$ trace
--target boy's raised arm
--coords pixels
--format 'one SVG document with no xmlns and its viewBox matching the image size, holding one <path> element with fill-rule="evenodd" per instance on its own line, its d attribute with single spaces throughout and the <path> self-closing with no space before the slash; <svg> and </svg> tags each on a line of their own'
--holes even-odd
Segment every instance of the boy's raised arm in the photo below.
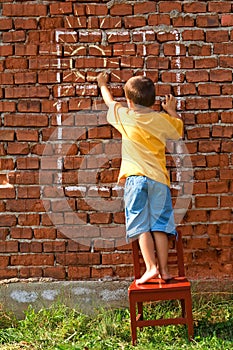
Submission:
<svg viewBox="0 0 233 350">
<path fill-rule="evenodd" d="M 110 103 L 113 102 L 114 102 L 114 100 L 111 93 L 110 92 L 107 86 L 107 81 L 108 79 L 106 74 L 105 73 L 101 73 L 97 76 L 97 80 L 99 88 L 100 88 L 103 99 L 106 105 L 109 107 Z"/>
</svg>

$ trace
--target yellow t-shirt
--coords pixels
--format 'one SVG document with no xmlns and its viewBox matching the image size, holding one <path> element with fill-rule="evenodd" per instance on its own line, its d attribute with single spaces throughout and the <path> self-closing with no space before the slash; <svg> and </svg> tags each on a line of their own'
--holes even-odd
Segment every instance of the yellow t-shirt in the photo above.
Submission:
<svg viewBox="0 0 233 350">
<path fill-rule="evenodd" d="M 173 117 L 165 113 L 159 113 L 152 110 L 148 113 L 139 113 L 124 107 L 119 102 L 112 102 L 109 107 L 107 118 L 108 122 L 116 128 L 122 134 L 122 161 L 118 181 L 122 180 L 132 175 L 139 175 L 146 176 L 154 180 L 169 186 L 170 182 L 166 166 L 165 148 L 167 139 L 177 140 L 182 137 L 183 127 L 183 123 L 181 119 Z"/>
</svg>

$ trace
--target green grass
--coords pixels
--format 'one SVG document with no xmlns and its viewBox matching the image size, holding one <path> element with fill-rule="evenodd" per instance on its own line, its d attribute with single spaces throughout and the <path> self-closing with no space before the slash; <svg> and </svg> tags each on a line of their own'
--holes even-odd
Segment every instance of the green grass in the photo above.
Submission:
<svg viewBox="0 0 233 350">
<path fill-rule="evenodd" d="M 51 350 L 109 350 L 121 349 L 128 350 L 132 349 L 139 350 L 162 349 L 167 350 L 178 349 L 229 350 L 233 348 L 233 298 L 225 298 L 214 295 L 202 296 L 196 293 L 193 297 L 193 311 L 195 331 L 195 336 L 193 342 L 189 343 L 187 337 L 187 331 L 185 326 L 146 327 L 142 331 L 138 331 L 138 343 L 136 347 L 131 346 L 129 309 L 100 310 L 90 317 L 58 303 L 47 309 L 43 309 L 38 312 L 29 307 L 23 320 L 17 320 L 14 315 L 0 310 L 0 350 L 9 350 L 27 349 L 34 350 L 42 349 Z M 167 317 L 179 313 L 178 302 L 172 301 L 147 305 L 146 313 L 148 317 L 166 315 Z"/>
</svg>

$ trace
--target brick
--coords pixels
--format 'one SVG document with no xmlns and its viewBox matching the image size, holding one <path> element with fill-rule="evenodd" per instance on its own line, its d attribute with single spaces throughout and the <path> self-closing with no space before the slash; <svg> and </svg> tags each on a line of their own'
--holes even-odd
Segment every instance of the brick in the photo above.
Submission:
<svg viewBox="0 0 233 350">
<path fill-rule="evenodd" d="M 36 84 L 37 80 L 37 76 L 35 72 L 27 72 L 23 73 L 19 72 L 14 74 L 14 78 L 15 84 Z"/>
<path fill-rule="evenodd" d="M 86 7 L 86 14 L 90 16 L 106 16 L 108 13 L 108 9 L 106 5 L 104 4 L 87 4 Z M 83 14 L 85 14 L 84 12 Z"/>
<path fill-rule="evenodd" d="M 2 268 L 1 271 L 1 279 L 4 279 L 2 280 L 6 279 L 17 278 L 18 276 L 18 269 L 8 268 Z"/>
<path fill-rule="evenodd" d="M 51 241 L 52 242 L 44 242 L 43 245 L 43 251 L 46 252 L 64 252 L 66 248 L 65 245 L 65 241 L 58 242 L 60 241 L 55 242 Z"/>
<path fill-rule="evenodd" d="M 221 54 L 228 55 L 232 55 L 233 51 L 233 44 L 231 43 L 215 43 L 214 46 L 214 54 Z"/>
<path fill-rule="evenodd" d="M 47 267 L 43 269 L 43 276 L 49 278 L 53 278 L 59 280 L 65 280 L 66 276 L 66 272 L 64 267 L 61 267 L 58 266 L 54 267 Z"/>
<path fill-rule="evenodd" d="M 125 17 L 124 24 L 125 22 L 125 28 L 129 28 L 132 29 L 130 28 L 142 27 L 146 25 L 146 19 L 144 17 L 140 16 L 134 16 L 132 17 Z"/>
<path fill-rule="evenodd" d="M 13 55 L 13 46 L 11 45 L 3 45 L 1 46 L 0 47 L 0 55 L 4 57 Z"/>
<path fill-rule="evenodd" d="M 222 31 L 216 30 L 218 31 L 207 31 L 206 34 L 206 42 L 227 42 L 229 40 L 229 36 L 228 31 Z"/>
<path fill-rule="evenodd" d="M 196 196 L 195 201 L 195 207 L 198 208 L 213 208 L 218 207 L 218 197 L 216 196 L 207 196 L 205 195 L 204 197 L 200 196 Z"/>
<path fill-rule="evenodd" d="M 186 74 L 186 78 L 188 82 L 204 82 L 209 80 L 209 75 L 207 71 L 193 70 L 191 71 L 187 71 Z"/>
<path fill-rule="evenodd" d="M 214 15 L 216 14 L 213 15 L 197 16 L 196 21 L 197 27 L 218 27 L 219 25 L 219 20 L 218 15 Z"/>
<path fill-rule="evenodd" d="M 211 108 L 214 109 L 227 109 L 232 108 L 232 98 L 228 97 L 214 97 L 216 98 L 211 98 L 210 105 Z"/>
<path fill-rule="evenodd" d="M 39 139 L 38 131 L 36 130 L 27 130 L 23 129 L 25 130 L 17 130 L 16 133 L 16 137 L 17 141 L 20 141 L 37 142 Z"/>
<path fill-rule="evenodd" d="M 24 199 L 31 198 L 35 198 L 39 199 L 40 197 L 40 188 L 36 186 L 32 186 L 28 187 L 19 187 L 18 190 L 18 198 L 26 198 Z"/>
<path fill-rule="evenodd" d="M 45 30 L 52 29 L 62 28 L 63 26 L 63 19 L 61 16 L 60 18 L 58 17 L 50 18 L 52 17 L 40 17 L 39 22 L 40 28 Z"/>
<path fill-rule="evenodd" d="M 178 16 L 172 19 L 172 23 L 174 27 L 193 27 L 194 25 L 194 20 L 191 16 L 187 15 L 183 16 Z"/>
<path fill-rule="evenodd" d="M 110 213 L 98 213 L 100 212 L 96 213 L 89 214 L 90 222 L 92 224 L 107 224 L 111 223 L 112 219 L 112 217 Z"/>
<path fill-rule="evenodd" d="M 17 142 L 11 143 L 12 142 L 8 143 L 7 152 L 9 154 L 25 154 L 23 155 L 29 154 L 29 148 L 28 143 L 21 143 Z"/>
<path fill-rule="evenodd" d="M 13 188 L 7 188 L 9 187 L 3 188 L 5 187 L 1 188 L 0 186 L 0 199 L 12 199 L 16 197 L 15 189 Z"/>
<path fill-rule="evenodd" d="M 66 16 L 64 20 L 65 28 L 86 28 L 87 26 L 87 24 L 86 17 L 77 17 L 68 16 L 67 18 Z"/>
<path fill-rule="evenodd" d="M 171 12 L 175 13 L 178 12 L 182 12 L 182 4 L 178 2 L 170 1 L 161 1 L 158 6 L 159 12 L 167 12 L 167 13 Z"/>
<path fill-rule="evenodd" d="M 12 214 L 1 214 L 0 217 L 0 227 L 8 227 L 15 226 L 16 224 L 16 216 Z"/>
<path fill-rule="evenodd" d="M 54 3 L 49 6 L 50 12 L 51 15 L 66 14 L 72 13 L 72 2 L 65 2 L 67 3 L 57 2 L 59 3 Z"/>
<path fill-rule="evenodd" d="M 129 42 L 130 40 L 130 35 L 129 31 L 120 31 L 108 32 L 107 30 L 107 39 L 108 43 L 119 42 Z M 94 41 L 96 40 L 92 40 L 90 41 Z"/>
<path fill-rule="evenodd" d="M 221 93 L 220 88 L 221 87 L 214 84 L 208 83 L 210 84 L 199 84 L 198 87 L 198 91 L 199 95 L 205 95 L 203 96 L 207 95 L 211 96 L 216 95 L 220 95 Z"/>
<path fill-rule="evenodd" d="M 152 69 L 168 69 L 169 63 L 169 59 L 164 57 L 148 57 L 146 61 L 146 64 L 147 68 Z"/>
<path fill-rule="evenodd" d="M 216 126 L 213 126 L 212 132 L 212 136 L 215 137 L 228 138 L 232 138 L 233 130 L 233 126 L 222 126 L 218 125 L 220 126 L 214 125 Z"/>
<path fill-rule="evenodd" d="M 209 44 L 197 45 L 199 44 L 190 44 L 188 50 L 189 55 L 192 56 L 211 56 L 211 45 Z"/>
<path fill-rule="evenodd" d="M 182 36 L 183 40 L 188 41 L 204 41 L 205 37 L 205 35 L 204 30 L 198 29 L 196 27 L 194 31 L 193 29 L 191 30 L 186 29 L 182 32 Z"/>
<path fill-rule="evenodd" d="M 164 46 L 164 55 L 167 56 L 177 56 L 177 51 L 179 52 L 179 56 L 185 55 L 186 54 L 186 50 L 185 45 L 181 44 L 171 44 L 165 43 Z"/>
<path fill-rule="evenodd" d="M 26 33 L 22 30 L 17 30 L 19 31 L 8 32 L 4 32 L 2 35 L 2 40 L 4 43 L 7 42 L 25 42 L 26 38 Z"/>
<path fill-rule="evenodd" d="M 207 58 L 203 58 L 197 59 L 195 61 L 195 68 L 197 69 L 210 68 L 214 68 L 218 67 L 218 60 L 215 58 L 209 58 L 205 57 Z"/>
<path fill-rule="evenodd" d="M 154 2 L 148 1 L 144 1 L 146 2 L 135 3 L 134 6 L 134 13 L 135 15 L 140 14 L 152 13 L 156 11 L 156 4 Z M 165 12 L 161 9 L 163 8 L 160 8 L 160 12 Z M 169 11 L 164 11 L 167 12 Z"/>
<path fill-rule="evenodd" d="M 216 112 L 205 112 L 203 113 L 198 113 L 196 117 L 197 123 L 200 124 L 209 124 L 218 123 L 219 118 L 218 117 L 218 113 Z"/>
<path fill-rule="evenodd" d="M 40 97 L 42 98 L 49 97 L 50 92 L 47 86 L 38 86 L 33 87 L 20 87 L 6 88 L 5 90 L 5 94 L 6 98 L 31 98 Z"/>
<path fill-rule="evenodd" d="M 78 4 L 77 3 L 73 4 L 74 11 L 74 15 L 77 16 L 85 16 L 86 14 L 86 5 L 82 4 Z"/>
<path fill-rule="evenodd" d="M 177 57 L 172 57 L 171 60 L 171 68 L 174 69 L 178 68 L 179 69 L 190 69 L 194 68 L 194 61 L 192 57 L 179 57 L 179 60 L 177 60 Z"/>
<path fill-rule="evenodd" d="M 231 70 L 217 69 L 216 70 L 212 70 L 210 73 L 210 80 L 212 81 L 221 82 L 232 81 L 232 74 Z"/>
<path fill-rule="evenodd" d="M 184 12 L 189 13 L 205 13 L 206 11 L 207 4 L 204 2 L 194 2 L 192 3 L 185 3 L 183 7 Z M 179 12 L 181 12 L 180 10 Z"/>
<path fill-rule="evenodd" d="M 57 263 L 59 264 L 71 266 L 80 265 L 81 265 L 100 264 L 100 254 L 98 253 L 80 252 L 78 253 L 69 253 L 63 254 L 65 253 L 59 253 L 56 255 Z"/>
<path fill-rule="evenodd" d="M 26 17 L 31 17 L 46 16 L 47 14 L 47 7 L 46 5 L 38 4 L 3 4 L 2 11 L 2 15 L 10 17 L 10 16 L 17 17 L 21 17 L 19 16 Z"/>
<path fill-rule="evenodd" d="M 68 267 L 68 278 L 71 280 L 75 280 L 86 279 L 90 278 L 91 274 L 91 268 L 89 267 L 80 266 L 78 267 L 70 266 L 72 267 Z"/>
<path fill-rule="evenodd" d="M 110 10 L 110 15 L 113 16 L 118 15 L 122 16 L 131 15 L 133 13 L 133 9 L 131 4 L 127 4 L 125 3 L 123 4 L 117 4 L 112 6 Z"/>
<path fill-rule="evenodd" d="M 114 272 L 112 267 L 105 267 L 99 266 L 97 267 L 92 267 L 91 270 L 91 277 L 97 279 L 106 278 L 106 276 L 111 277 L 115 276 L 114 275 Z"/>
<path fill-rule="evenodd" d="M 39 254 L 27 254 L 19 256 L 17 255 L 11 255 L 10 259 L 11 261 L 11 265 L 14 266 L 21 266 L 19 265 L 26 266 L 33 266 L 54 265 L 54 256 L 51 254 L 43 254 L 45 255 Z"/>
<path fill-rule="evenodd" d="M 27 69 L 28 67 L 28 63 L 27 59 L 23 58 L 12 58 L 8 57 L 5 62 L 7 70 L 8 69 L 15 69 L 13 70 L 19 69 L 17 70 Z"/>
<path fill-rule="evenodd" d="M 221 25 L 224 26 L 232 26 L 233 22 L 233 18 L 232 14 L 224 14 L 223 16 L 222 14 L 221 21 Z"/>
<path fill-rule="evenodd" d="M 1 31 L 5 30 L 9 30 L 13 28 L 13 22 L 11 18 L 0 18 L 0 29 Z"/>
<path fill-rule="evenodd" d="M 218 221 L 227 221 L 231 220 L 231 209 L 224 209 L 220 210 L 211 210 L 210 212 L 210 216 L 209 218 L 211 222 Z"/>
<path fill-rule="evenodd" d="M 0 161 L 0 169 L 3 170 L 13 170 L 14 168 L 14 160 L 11 158 L 1 158 Z"/>
<path fill-rule="evenodd" d="M 36 228 L 33 230 L 35 239 L 40 239 L 38 240 L 44 239 L 49 240 L 47 239 L 52 239 L 52 240 L 56 239 L 56 229 L 54 228 Z"/>
<path fill-rule="evenodd" d="M 6 268 L 8 266 L 9 262 L 9 257 L 7 256 L 0 256 L 0 261 L 1 269 L 4 268 Z"/>
<path fill-rule="evenodd" d="M 221 196 L 220 200 L 220 204 L 221 208 L 227 207 L 232 208 L 233 204 L 233 197 L 231 196 Z"/>
<path fill-rule="evenodd" d="M 186 100 L 186 109 L 188 110 L 192 110 L 209 109 L 209 106 L 208 99 L 202 98 L 203 99 L 197 98 L 191 98 Z"/>
<path fill-rule="evenodd" d="M 28 211 L 37 212 L 41 212 L 45 211 L 44 207 L 43 202 L 42 200 L 34 199 L 20 199 L 16 200 L 12 199 L 7 201 L 6 210 L 10 211 L 23 212 L 30 212 Z"/>
<path fill-rule="evenodd" d="M 208 218 L 207 219 L 207 214 L 205 210 L 192 210 L 188 211 L 184 218 L 184 221 L 187 222 L 206 222 Z"/>
<path fill-rule="evenodd" d="M 224 123 L 233 123 L 233 113 L 231 112 L 222 112 L 221 115 L 221 121 Z"/>
<path fill-rule="evenodd" d="M 229 179 L 229 180 L 232 179 L 233 171 L 232 169 L 226 170 L 222 170 L 224 169 L 220 170 L 220 179 L 226 180 Z"/>
<path fill-rule="evenodd" d="M 100 25 L 99 24 L 99 18 L 97 17 L 89 17 L 88 19 L 87 28 L 90 29 L 99 29 Z"/>
<path fill-rule="evenodd" d="M 112 47 L 110 45 L 106 46 L 102 45 L 94 45 L 89 47 L 89 54 L 93 56 L 111 56 L 112 54 Z"/>
<path fill-rule="evenodd" d="M 215 12 L 219 13 L 224 12 L 222 13 L 226 12 L 227 13 L 231 11 L 231 4 L 227 2 L 213 1 L 212 1 L 208 3 L 208 11 L 211 12 Z"/>
<path fill-rule="evenodd" d="M 223 152 L 231 152 L 233 144 L 233 142 L 231 141 L 222 141 L 222 145 L 221 150 Z"/>
<path fill-rule="evenodd" d="M 24 114 L 16 114 L 18 115 L 12 114 L 7 114 L 4 119 L 4 125 L 10 127 L 14 126 L 14 127 L 18 126 L 19 127 L 38 127 L 47 126 L 48 124 L 48 117 L 44 115 L 40 115 L 30 114 L 32 115 Z"/>
<path fill-rule="evenodd" d="M 2 129 L 4 130 L 0 130 L 0 141 L 14 141 L 14 131 L 12 130 L 4 129 L 6 130 Z"/>
<path fill-rule="evenodd" d="M 90 42 L 88 43 L 97 42 L 101 42 L 102 36 L 102 35 L 101 31 L 80 31 L 79 34 L 79 42 L 83 42 L 85 43 Z"/>
<path fill-rule="evenodd" d="M 20 242 L 19 245 L 19 251 L 22 253 L 42 253 L 42 243 L 38 242 Z"/>
<path fill-rule="evenodd" d="M 18 158 L 16 164 L 17 162 L 17 168 L 22 170 L 23 169 L 39 169 L 39 159 L 37 158 L 28 157 L 24 158 Z"/>
<path fill-rule="evenodd" d="M 18 219 L 18 224 L 21 226 L 30 226 L 28 227 L 34 226 L 38 226 L 40 222 L 40 218 L 39 214 L 19 214 Z"/>
<path fill-rule="evenodd" d="M 132 36 L 133 42 L 142 42 L 144 43 L 146 41 L 155 41 L 156 35 L 154 30 L 144 30 L 138 29 L 140 30 L 135 30 L 132 32 Z M 144 46 L 148 47 L 149 44 L 147 44 Z"/>
<path fill-rule="evenodd" d="M 37 29 L 37 20 L 32 18 L 25 18 L 27 19 L 21 18 L 15 18 L 14 21 L 14 26 L 16 30 L 20 29 L 27 30 Z"/>
<path fill-rule="evenodd" d="M 0 102 L 0 112 L 15 112 L 16 110 L 16 104 L 15 102 L 1 101 Z"/>
<path fill-rule="evenodd" d="M 227 181 L 211 181 L 207 183 L 208 194 L 209 193 L 214 193 L 212 194 L 221 193 L 228 193 L 228 185 Z"/>
<path fill-rule="evenodd" d="M 105 17 L 102 19 L 100 19 L 100 27 L 101 29 L 116 28 L 121 28 L 122 26 L 122 22 L 120 17 Z"/>
<path fill-rule="evenodd" d="M 216 155 L 208 155 L 206 156 L 207 166 L 210 167 L 225 167 L 229 166 L 229 163 L 227 155 L 223 154 L 218 155 L 218 154 Z"/>
</svg>

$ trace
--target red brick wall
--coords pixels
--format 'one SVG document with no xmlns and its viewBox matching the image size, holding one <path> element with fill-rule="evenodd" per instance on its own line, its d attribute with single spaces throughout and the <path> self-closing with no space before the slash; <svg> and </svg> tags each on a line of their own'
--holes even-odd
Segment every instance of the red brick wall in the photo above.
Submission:
<svg viewBox="0 0 233 350">
<path fill-rule="evenodd" d="M 184 141 L 177 144 L 169 144 L 167 158 L 172 184 L 172 191 L 177 221 L 184 237 L 185 259 L 188 276 L 193 278 L 216 277 L 230 277 L 232 268 L 231 244 L 233 229 L 232 219 L 233 189 L 233 141 L 232 78 L 233 56 L 233 1 L 227 1 L 90 1 L 3 1 L 1 3 L 0 33 L 0 114 L 0 184 L 0 278 L 54 277 L 60 279 L 93 279 L 107 277 L 123 278 L 132 275 L 130 247 L 125 245 L 122 191 L 116 184 L 120 161 L 120 135 L 106 123 L 106 113 L 95 80 L 97 73 L 106 69 L 110 72 L 110 84 L 112 92 L 116 99 L 123 100 L 123 86 L 126 80 L 134 74 L 145 74 L 152 78 L 156 84 L 157 99 L 155 109 L 160 110 L 161 97 L 171 92 L 178 97 L 178 106 L 185 120 L 185 130 Z"/>
</svg>

